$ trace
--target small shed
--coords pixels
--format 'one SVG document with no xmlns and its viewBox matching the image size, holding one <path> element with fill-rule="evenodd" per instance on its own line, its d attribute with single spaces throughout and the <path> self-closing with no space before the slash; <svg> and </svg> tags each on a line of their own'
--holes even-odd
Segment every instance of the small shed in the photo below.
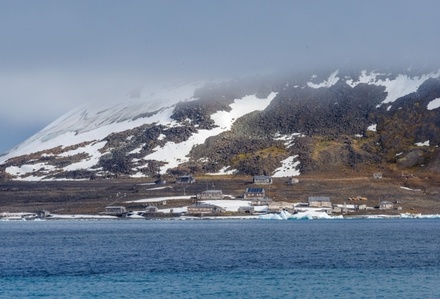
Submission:
<svg viewBox="0 0 440 299">
<path fill-rule="evenodd" d="M 104 214 L 106 215 L 117 216 L 125 216 L 127 213 L 126 208 L 123 206 L 107 206 L 106 208 L 105 206 L 105 210 Z"/>
<path fill-rule="evenodd" d="M 292 177 L 290 178 L 289 179 L 288 184 L 290 185 L 297 184 L 299 183 L 299 179 Z"/>
<path fill-rule="evenodd" d="M 243 196 L 244 199 L 264 199 L 265 197 L 265 189 L 263 188 L 246 188 L 246 189 Z"/>
<path fill-rule="evenodd" d="M 201 214 L 218 214 L 223 213 L 226 211 L 224 209 L 218 206 L 210 204 L 202 203 L 197 203 L 187 207 L 187 213 L 190 214 L 196 214 L 194 215 Z"/>
<path fill-rule="evenodd" d="M 332 205 L 329 197 L 326 197 L 322 196 L 320 197 L 309 197 L 308 199 L 308 203 L 309 207 L 316 207 L 318 208 L 323 207 L 328 208 L 332 208 Z"/>
<path fill-rule="evenodd" d="M 205 190 L 207 191 L 202 191 L 202 192 L 197 194 L 197 199 L 202 200 L 219 200 L 223 199 L 223 194 L 221 190 Z"/>
<path fill-rule="evenodd" d="M 253 182 L 254 184 L 263 185 L 268 185 L 273 183 L 272 177 L 268 176 L 254 176 L 253 178 Z"/>
<path fill-rule="evenodd" d="M 393 209 L 393 203 L 389 201 L 381 201 L 380 204 L 379 208 L 382 210 Z"/>
<path fill-rule="evenodd" d="M 42 218 L 43 219 L 49 216 L 50 215 L 50 211 L 46 210 L 41 210 L 37 213 L 38 217 L 38 218 Z"/>
</svg>

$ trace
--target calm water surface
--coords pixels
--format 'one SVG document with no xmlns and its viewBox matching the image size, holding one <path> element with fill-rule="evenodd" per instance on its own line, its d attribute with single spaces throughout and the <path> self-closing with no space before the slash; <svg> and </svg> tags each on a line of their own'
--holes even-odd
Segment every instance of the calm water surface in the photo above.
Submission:
<svg viewBox="0 0 440 299">
<path fill-rule="evenodd" d="M 440 219 L 394 219 L 390 220 L 336 220 L 280 221 L 243 220 L 151 221 L 56 221 L 0 222 L 0 298 L 7 298 L 200 298 L 440 298 Z"/>
</svg>

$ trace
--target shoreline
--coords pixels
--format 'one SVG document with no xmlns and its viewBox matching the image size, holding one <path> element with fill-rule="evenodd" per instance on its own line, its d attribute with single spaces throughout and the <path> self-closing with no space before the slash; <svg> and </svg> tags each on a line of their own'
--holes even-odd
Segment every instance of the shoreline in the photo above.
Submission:
<svg viewBox="0 0 440 299">
<path fill-rule="evenodd" d="M 159 221 L 164 221 L 168 220 L 173 221 L 186 221 L 209 220 L 261 220 L 265 221 L 270 220 L 349 220 L 355 220 L 364 219 L 368 220 L 387 219 L 440 219 L 440 214 L 419 214 L 403 213 L 399 215 L 390 215 L 386 214 L 372 215 L 362 215 L 342 216 L 344 215 L 333 216 L 329 215 L 320 217 L 316 216 L 292 214 L 285 212 L 275 213 L 259 215 L 241 216 L 190 216 L 168 217 L 123 217 L 94 215 L 53 215 L 49 217 L 28 219 L 24 218 L 15 218 L 1 217 L 0 221 L 4 222 L 31 221 L 58 221 L 101 220 L 108 220 L 127 221 L 136 220 Z"/>
</svg>

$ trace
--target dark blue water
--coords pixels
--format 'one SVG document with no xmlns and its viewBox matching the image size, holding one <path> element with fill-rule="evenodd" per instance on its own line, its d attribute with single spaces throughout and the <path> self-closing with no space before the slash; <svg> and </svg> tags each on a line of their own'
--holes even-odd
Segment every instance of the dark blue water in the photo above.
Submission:
<svg viewBox="0 0 440 299">
<path fill-rule="evenodd" d="M 0 298 L 7 298 L 179 298 L 440 298 L 440 219 L 393 220 L 326 220 L 304 221 L 221 220 L 173 221 L 78 221 L 0 222 Z"/>
</svg>

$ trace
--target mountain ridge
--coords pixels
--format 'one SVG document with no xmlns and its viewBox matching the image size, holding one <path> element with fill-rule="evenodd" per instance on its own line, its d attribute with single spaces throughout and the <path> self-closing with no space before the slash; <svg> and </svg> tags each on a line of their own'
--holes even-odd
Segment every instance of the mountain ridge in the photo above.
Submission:
<svg viewBox="0 0 440 299">
<path fill-rule="evenodd" d="M 377 170 L 419 168 L 439 172 L 440 117 L 438 112 L 440 95 L 440 70 L 427 73 L 385 73 L 378 71 L 349 72 L 337 70 L 321 76 L 311 74 L 287 74 L 208 83 L 197 83 L 164 90 L 136 101 L 118 103 L 112 106 L 82 107 L 66 114 L 0 158 L 0 172 L 3 179 L 31 180 L 88 179 L 119 177 L 148 177 L 164 175 L 199 174 L 262 174 L 278 176 L 290 176 L 310 172 L 343 168 Z"/>
</svg>

